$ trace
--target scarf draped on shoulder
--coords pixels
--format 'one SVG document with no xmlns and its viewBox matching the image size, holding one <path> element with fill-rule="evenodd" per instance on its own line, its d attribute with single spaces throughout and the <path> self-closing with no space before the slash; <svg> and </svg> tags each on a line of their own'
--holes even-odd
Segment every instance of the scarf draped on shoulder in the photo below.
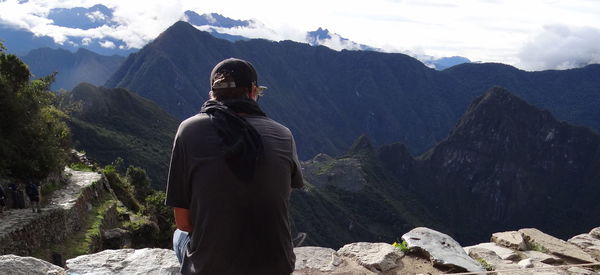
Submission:
<svg viewBox="0 0 600 275">
<path fill-rule="evenodd" d="M 245 119 L 244 115 L 252 115 L 267 116 L 253 99 L 246 98 L 241 99 L 234 99 L 221 101 L 211 100 L 206 101 L 203 105 L 200 112 L 208 115 L 221 140 L 226 162 L 235 175 L 242 181 L 249 181 L 253 179 L 258 161 L 262 157 L 263 151 L 263 145 L 260 135 L 252 125 Z"/>
</svg>

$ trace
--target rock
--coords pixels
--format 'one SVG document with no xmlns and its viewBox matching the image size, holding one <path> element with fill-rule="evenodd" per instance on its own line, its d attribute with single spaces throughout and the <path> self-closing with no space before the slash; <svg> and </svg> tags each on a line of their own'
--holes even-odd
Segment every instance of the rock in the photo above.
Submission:
<svg viewBox="0 0 600 275">
<path fill-rule="evenodd" d="M 596 272 L 579 267 L 572 267 L 567 269 L 567 271 L 572 275 L 599 275 Z"/>
<path fill-rule="evenodd" d="M 411 249 L 415 248 L 425 253 L 432 261 L 434 265 L 446 267 L 457 267 L 472 272 L 484 272 L 485 270 L 479 263 L 468 256 L 458 242 L 457 242 L 449 236 L 434 230 L 422 227 L 418 227 L 403 235 L 402 239 L 407 242 L 409 248 Z"/>
<path fill-rule="evenodd" d="M 523 268 L 530 268 L 534 266 L 533 263 L 534 262 L 530 259 L 526 259 L 519 261 L 518 264 L 520 266 Z"/>
<path fill-rule="evenodd" d="M 345 245 L 337 251 L 338 255 L 352 258 L 359 264 L 374 272 L 385 272 L 398 266 L 397 260 L 403 256 L 403 254 L 400 250 L 389 244 L 385 243 L 372 243 L 360 242 Z"/>
<path fill-rule="evenodd" d="M 0 258 L 0 274 L 23 275 L 61 275 L 65 274 L 65 270 L 63 268 L 59 267 L 47 262 L 36 258 L 30 257 L 24 257 L 13 255 L 2 255 Z"/>
<path fill-rule="evenodd" d="M 519 232 L 523 234 L 524 238 L 528 244 L 535 244 L 543 246 L 550 253 L 570 261 L 588 263 L 596 262 L 590 255 L 585 252 L 580 248 L 572 244 L 544 233 L 534 228 L 528 228 L 526 229 L 520 229 Z"/>
<path fill-rule="evenodd" d="M 120 249 L 124 247 L 131 247 L 131 232 L 120 228 L 114 228 L 102 232 L 102 247 L 105 249 Z"/>
<path fill-rule="evenodd" d="M 505 260 L 518 260 L 519 258 L 518 254 L 516 253 L 512 250 L 498 245 L 494 243 L 482 243 L 474 246 L 464 247 L 466 253 L 470 255 L 470 254 L 469 250 L 473 248 L 481 248 L 490 250 L 494 252 L 502 259 Z"/>
<path fill-rule="evenodd" d="M 93 254 L 80 256 L 66 261 L 67 271 L 68 274 L 124 274 L 161 274 L 159 275 L 179 274 L 180 265 L 173 251 L 168 249 L 148 248 L 135 250 L 133 249 L 106 250 Z"/>
<path fill-rule="evenodd" d="M 589 254 L 598 260 L 600 260 L 600 240 L 592 236 L 594 235 L 588 234 L 580 234 L 568 240 L 568 242 L 577 246 L 581 248 Z"/>
<path fill-rule="evenodd" d="M 316 247 L 310 247 L 300 247 L 294 248 L 294 252 L 296 256 L 295 270 L 313 269 L 325 272 L 334 270 L 336 266 L 339 266 L 343 261 L 337 256 L 336 251 L 330 248 Z"/>
<path fill-rule="evenodd" d="M 596 238 L 600 239 L 600 227 L 595 227 L 597 228 L 592 229 L 589 234 Z"/>
<path fill-rule="evenodd" d="M 492 234 L 491 241 L 499 245 L 516 250 L 527 250 L 527 246 L 523 238 L 522 234 L 516 231 L 508 231 L 506 232 L 500 232 Z"/>
<path fill-rule="evenodd" d="M 523 254 L 528 258 L 534 261 L 540 262 L 548 264 L 563 263 L 562 259 L 559 258 L 555 256 L 540 252 L 536 251 L 523 251 Z"/>
<path fill-rule="evenodd" d="M 468 249 L 465 248 L 465 251 L 468 251 L 470 257 L 479 261 L 481 260 L 484 261 L 490 265 L 495 267 L 495 266 L 499 264 L 503 264 L 505 262 L 493 251 L 488 249 L 476 247 L 472 247 Z M 485 265 L 484 268 L 486 268 Z"/>
</svg>

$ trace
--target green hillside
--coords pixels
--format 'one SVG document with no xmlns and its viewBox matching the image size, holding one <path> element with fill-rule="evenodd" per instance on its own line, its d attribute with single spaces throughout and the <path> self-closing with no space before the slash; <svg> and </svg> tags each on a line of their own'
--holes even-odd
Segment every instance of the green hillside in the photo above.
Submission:
<svg viewBox="0 0 600 275">
<path fill-rule="evenodd" d="M 75 148 L 86 152 L 88 156 L 103 164 L 110 163 L 119 157 L 125 160 L 125 167 L 132 165 L 144 168 L 152 180 L 152 186 L 157 189 L 163 189 L 165 185 L 173 138 L 178 127 L 179 121 L 161 109 L 154 103 L 124 89 L 109 89 L 83 83 L 77 86 L 71 91 L 61 95 L 61 104 L 64 109 L 70 110 L 71 117 L 69 123 L 73 136 L 73 140 Z"/>
</svg>

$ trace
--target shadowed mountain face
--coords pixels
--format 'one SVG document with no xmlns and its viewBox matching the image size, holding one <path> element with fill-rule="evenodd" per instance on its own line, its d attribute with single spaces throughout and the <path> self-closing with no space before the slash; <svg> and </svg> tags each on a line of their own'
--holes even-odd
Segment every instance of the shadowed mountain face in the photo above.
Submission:
<svg viewBox="0 0 600 275">
<path fill-rule="evenodd" d="M 305 163 L 305 176 L 311 187 L 297 196 L 306 199 L 319 195 L 322 201 L 309 204 L 314 208 L 329 203 L 343 208 L 347 219 L 356 224 L 376 224 L 380 226 L 362 235 L 343 228 L 324 239 L 337 238 L 349 234 L 357 240 L 390 239 L 388 232 L 404 232 L 402 225 L 423 225 L 448 232 L 463 245 L 486 241 L 492 233 L 527 227 L 535 227 L 560 237 L 565 238 L 597 226 L 600 207 L 596 199 L 600 197 L 600 135 L 589 129 L 558 121 L 548 112 L 536 108 L 501 88 L 494 88 L 474 100 L 447 138 L 416 159 L 411 156 L 403 145 L 395 144 L 374 149 L 364 137 L 358 140 L 348 155 L 335 159 L 321 155 Z M 302 214 L 315 219 L 329 212 L 322 210 Z M 383 190 L 390 197 L 383 198 L 374 196 L 373 190 Z M 371 207 L 384 203 L 378 215 L 373 214 Z M 330 217 L 335 227 L 344 223 L 338 218 Z M 377 217 L 386 216 L 395 218 L 386 218 L 390 222 L 378 222 Z M 417 213 L 419 220 L 409 219 Z M 406 205 L 404 209 L 390 205 Z"/>
<path fill-rule="evenodd" d="M 600 65 L 592 65 L 585 68 L 563 71 L 526 72 L 501 64 L 462 64 L 440 72 L 426 67 L 420 62 L 406 55 L 358 51 L 334 51 L 324 47 L 316 47 L 288 41 L 276 42 L 261 40 L 239 41 L 234 43 L 217 39 L 183 22 L 178 22 L 141 50 L 129 56 L 122 66 L 105 84 L 110 87 L 124 87 L 156 102 L 167 111 L 182 119 L 195 113 L 207 97 L 209 72 L 215 64 L 225 58 L 238 57 L 252 61 L 259 73 L 259 83 L 270 87 L 261 103 L 268 115 L 288 126 L 296 136 L 301 159 L 307 159 L 318 153 L 339 154 L 349 147 L 355 137 L 366 133 L 376 145 L 400 142 L 406 145 L 412 153 L 421 153 L 444 138 L 472 100 L 490 87 L 497 85 L 505 86 L 533 104 L 551 110 L 557 117 L 600 129 L 600 109 L 593 106 L 592 102 L 600 102 Z"/>
<path fill-rule="evenodd" d="M 53 90 L 63 89 L 70 90 L 78 84 L 84 82 L 96 85 L 102 85 L 119 67 L 125 59 L 125 57 L 115 55 L 111 56 L 103 56 L 82 48 L 73 53 L 67 50 L 62 49 L 40 48 L 30 52 L 21 59 L 28 65 L 35 78 L 46 76 L 54 72 L 58 72 L 56 79 L 52 86 Z"/>
<path fill-rule="evenodd" d="M 66 108 L 74 109 L 69 122 L 73 137 L 75 148 L 86 151 L 87 155 L 103 164 L 109 164 L 119 157 L 125 160 L 125 167 L 132 165 L 144 168 L 151 179 L 153 188 L 158 189 L 164 189 L 166 181 L 173 139 L 180 121 L 168 114 L 154 103 L 124 89 L 109 89 L 83 83 L 78 85 L 70 92 L 61 94 L 61 105 Z"/>
<path fill-rule="evenodd" d="M 458 236 L 460 240 L 478 236 L 484 239 L 495 230 L 523 227 L 536 227 L 561 237 L 572 235 L 579 231 L 596 226 L 600 210 L 597 199 L 600 195 L 600 136 L 591 129 L 557 121 L 549 112 L 540 110 L 500 88 L 493 88 L 475 100 L 447 138 L 419 159 L 418 181 L 411 183 L 413 188 L 421 193 L 428 204 L 436 209 L 436 213 L 461 226 Z"/>
</svg>

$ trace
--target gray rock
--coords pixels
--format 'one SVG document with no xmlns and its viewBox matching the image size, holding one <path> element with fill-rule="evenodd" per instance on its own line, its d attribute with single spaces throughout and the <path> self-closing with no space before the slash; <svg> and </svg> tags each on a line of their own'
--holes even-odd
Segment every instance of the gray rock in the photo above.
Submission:
<svg viewBox="0 0 600 275">
<path fill-rule="evenodd" d="M 469 250 L 473 248 L 481 248 L 490 250 L 494 252 L 502 259 L 505 260 L 518 260 L 519 258 L 518 254 L 514 251 L 510 249 L 500 246 L 495 243 L 482 243 L 477 245 L 466 247 L 464 248 L 466 253 L 470 255 L 470 254 Z"/>
<path fill-rule="evenodd" d="M 310 247 L 300 247 L 294 248 L 294 252 L 296 256 L 295 270 L 297 271 L 305 269 L 313 269 L 325 272 L 334 270 L 338 266 L 342 263 L 342 260 L 337 256 L 336 251 L 330 248 L 316 247 Z"/>
<path fill-rule="evenodd" d="M 567 271 L 572 275 L 599 275 L 596 272 L 579 267 L 572 267 L 567 269 Z"/>
<path fill-rule="evenodd" d="M 594 237 L 590 234 L 580 234 L 568 240 L 568 242 L 577 246 L 581 248 L 589 254 L 598 260 L 600 260 L 600 239 L 598 239 Z"/>
<path fill-rule="evenodd" d="M 494 269 L 494 270 L 501 271 L 496 274 L 499 275 L 533 275 L 535 272 L 527 271 L 515 271 L 523 268 L 512 261 L 508 260 L 504 260 L 499 257 L 494 251 L 474 246 L 469 249 L 469 256 L 479 261 L 483 261 Z M 504 272 L 501 270 L 510 270 Z"/>
<path fill-rule="evenodd" d="M 0 274 L 23 275 L 61 275 L 65 274 L 65 270 L 62 268 L 42 260 L 36 258 L 30 257 L 24 257 L 13 255 L 2 255 L 0 258 Z"/>
<path fill-rule="evenodd" d="M 543 246 L 550 253 L 557 256 L 569 261 L 581 262 L 586 263 L 590 263 L 595 262 L 595 259 L 585 252 L 580 248 L 574 245 L 562 240 L 544 233 L 534 228 L 528 228 L 518 230 L 523 234 L 524 238 L 528 244 L 534 243 Z"/>
<path fill-rule="evenodd" d="M 374 272 L 385 272 L 398 266 L 397 260 L 404 255 L 400 250 L 389 244 L 385 243 L 374 243 L 360 242 L 345 245 L 337 251 L 338 255 L 355 259 L 357 263 Z"/>
<path fill-rule="evenodd" d="M 131 232 L 120 228 L 115 228 L 107 230 L 102 232 L 102 243 L 103 249 L 120 249 L 126 247 L 131 247 Z"/>
<path fill-rule="evenodd" d="M 527 246 L 525 242 L 521 233 L 516 231 L 508 231 L 506 232 L 500 232 L 492 234 L 491 241 L 499 245 L 516 250 L 527 250 Z"/>
<path fill-rule="evenodd" d="M 528 258 L 534 261 L 540 262 L 548 264 L 563 263 L 562 259 L 559 258 L 555 256 L 544 253 L 537 251 L 523 251 L 522 253 Z"/>
<path fill-rule="evenodd" d="M 66 261 L 68 275 L 75 273 L 79 275 L 90 274 L 143 274 L 172 275 L 179 274 L 180 266 L 173 250 L 153 248 L 135 249 L 106 250 L 93 254 L 80 256 Z"/>
<path fill-rule="evenodd" d="M 518 264 L 520 266 L 523 268 L 530 268 L 534 266 L 533 263 L 534 262 L 530 259 L 526 259 L 519 261 Z"/>
<path fill-rule="evenodd" d="M 469 248 L 465 248 L 465 251 L 467 251 L 470 257 L 479 261 L 481 260 L 494 267 L 499 264 L 503 264 L 505 262 L 493 251 L 488 249 L 476 247 L 473 247 Z"/>
<path fill-rule="evenodd" d="M 402 239 L 407 242 L 409 248 L 415 248 L 427 254 L 436 266 L 457 267 L 464 269 L 470 272 L 484 272 L 485 270 L 480 263 L 469 257 L 459 243 L 447 235 L 434 230 L 422 227 L 418 227 L 403 235 Z"/>
<path fill-rule="evenodd" d="M 597 228 L 592 229 L 589 234 L 596 238 L 600 239 L 600 227 L 595 227 Z"/>
</svg>

